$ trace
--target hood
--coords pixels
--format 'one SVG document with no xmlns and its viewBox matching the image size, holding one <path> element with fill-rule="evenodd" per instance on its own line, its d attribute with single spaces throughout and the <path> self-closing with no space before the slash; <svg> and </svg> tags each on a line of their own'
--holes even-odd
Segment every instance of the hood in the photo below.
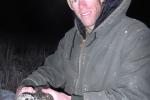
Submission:
<svg viewBox="0 0 150 100">
<path fill-rule="evenodd" d="M 95 29 L 101 24 L 105 21 L 109 20 L 108 21 L 111 19 L 112 21 L 114 17 L 119 16 L 126 15 L 127 10 L 129 6 L 131 0 L 106 0 L 104 4 L 104 6 L 101 14 L 97 20 L 94 28 Z M 75 16 L 75 24 L 80 32 L 80 33 L 83 37 L 85 40 L 86 36 L 85 29 L 84 25 L 83 25 L 78 17 L 74 14 Z"/>
</svg>

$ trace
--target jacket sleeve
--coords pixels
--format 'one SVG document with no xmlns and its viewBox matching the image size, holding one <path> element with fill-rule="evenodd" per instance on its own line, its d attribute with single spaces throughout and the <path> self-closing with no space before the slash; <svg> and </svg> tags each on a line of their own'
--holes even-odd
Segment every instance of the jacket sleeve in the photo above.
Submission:
<svg viewBox="0 0 150 100">
<path fill-rule="evenodd" d="M 121 66 L 119 74 L 118 79 L 115 83 L 116 83 L 116 87 L 109 88 L 102 91 L 96 91 L 88 92 L 84 93 L 84 100 L 150 100 L 150 34 L 149 30 L 142 30 L 144 31 L 140 31 L 136 32 L 136 35 L 130 36 L 127 38 L 123 47 L 124 56 L 124 60 Z"/>
<path fill-rule="evenodd" d="M 55 53 L 51 55 L 46 58 L 44 66 L 39 67 L 39 68 L 30 75 L 25 79 L 21 82 L 21 85 L 27 85 L 25 86 L 29 85 L 34 86 L 42 85 L 51 86 L 55 88 L 63 86 L 63 85 L 65 81 L 63 68 L 64 64 L 63 62 L 64 58 L 63 59 L 64 49 L 64 37 L 59 43 L 58 47 Z"/>
</svg>

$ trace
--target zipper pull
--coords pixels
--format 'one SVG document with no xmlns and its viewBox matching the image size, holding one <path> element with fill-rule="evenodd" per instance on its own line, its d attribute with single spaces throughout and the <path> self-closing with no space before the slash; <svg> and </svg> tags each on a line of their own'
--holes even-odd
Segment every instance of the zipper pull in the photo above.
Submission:
<svg viewBox="0 0 150 100">
<path fill-rule="evenodd" d="M 81 41 L 83 42 L 80 43 L 80 48 L 84 48 L 85 46 L 85 42 L 86 40 L 85 39 Z"/>
</svg>

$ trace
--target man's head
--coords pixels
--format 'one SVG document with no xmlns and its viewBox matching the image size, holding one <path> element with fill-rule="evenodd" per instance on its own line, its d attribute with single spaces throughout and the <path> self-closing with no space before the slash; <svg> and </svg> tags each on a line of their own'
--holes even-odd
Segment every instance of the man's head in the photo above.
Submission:
<svg viewBox="0 0 150 100">
<path fill-rule="evenodd" d="M 97 19 L 100 15 L 102 11 L 102 5 L 104 1 L 105 0 L 67 0 L 68 3 L 70 8 L 73 10 L 76 15 L 81 21 L 86 28 L 89 28 L 94 26 Z"/>
</svg>

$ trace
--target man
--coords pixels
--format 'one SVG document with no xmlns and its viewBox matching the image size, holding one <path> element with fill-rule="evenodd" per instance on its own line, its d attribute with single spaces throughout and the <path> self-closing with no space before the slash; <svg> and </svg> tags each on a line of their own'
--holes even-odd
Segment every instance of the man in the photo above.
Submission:
<svg viewBox="0 0 150 100">
<path fill-rule="evenodd" d="M 34 86 L 39 86 L 44 85 L 51 87 L 46 89 L 41 90 L 54 96 L 54 100 L 149 100 L 150 98 L 150 58 L 150 31 L 145 25 L 138 21 L 130 18 L 126 16 L 126 12 L 130 3 L 130 0 L 67 0 L 69 6 L 75 14 L 75 26 L 66 33 L 64 37 L 60 42 L 58 48 L 54 54 L 49 56 L 46 60 L 44 65 L 30 75 L 22 81 L 21 85 L 17 91 L 17 95 L 20 95 L 21 93 L 28 92 L 35 93 Z M 60 88 L 64 89 L 64 92 L 59 92 L 54 89 Z"/>
</svg>

